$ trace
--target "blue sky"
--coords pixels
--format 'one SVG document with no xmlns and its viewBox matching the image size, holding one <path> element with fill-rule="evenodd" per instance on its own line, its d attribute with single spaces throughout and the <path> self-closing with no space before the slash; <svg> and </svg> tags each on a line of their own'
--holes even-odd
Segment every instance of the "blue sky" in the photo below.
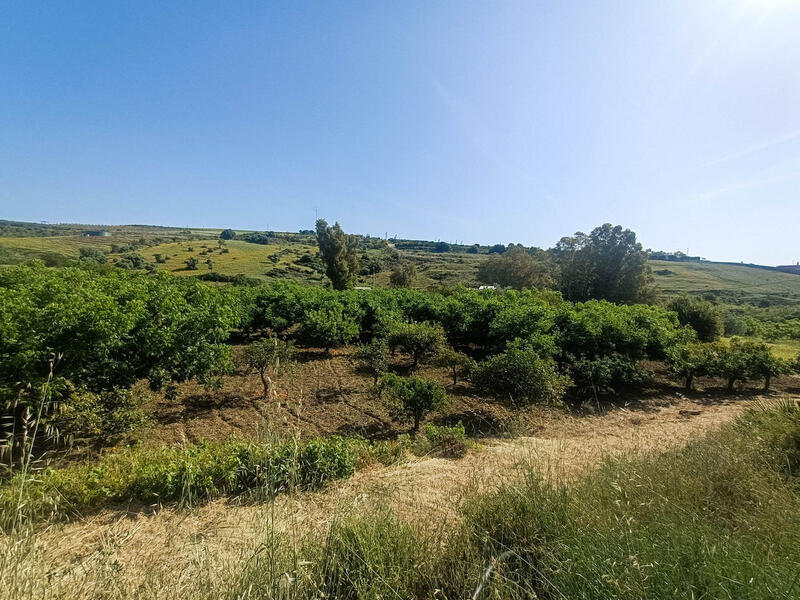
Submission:
<svg viewBox="0 0 800 600">
<path fill-rule="evenodd" d="M 0 218 L 57 222 L 130 223 L 292 230 L 313 227 L 315 212 L 353 232 L 454 241 L 550 246 L 562 236 L 609 221 L 633 228 L 647 248 L 685 250 L 711 258 L 776 264 L 800 261 L 800 0 L 772 0 L 657 2 L 272 2 L 26 2 L 0 3 Z"/>
</svg>

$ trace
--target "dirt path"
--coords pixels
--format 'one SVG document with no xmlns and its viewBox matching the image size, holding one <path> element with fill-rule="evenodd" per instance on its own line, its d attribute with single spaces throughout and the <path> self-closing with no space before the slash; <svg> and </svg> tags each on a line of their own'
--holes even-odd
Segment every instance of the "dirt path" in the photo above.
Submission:
<svg viewBox="0 0 800 600">
<path fill-rule="evenodd" d="M 575 418 L 558 413 L 535 436 L 487 442 L 482 448 L 456 460 L 432 457 L 413 460 L 397 466 L 366 469 L 322 492 L 280 497 L 273 505 L 243 505 L 222 499 L 191 510 L 162 509 L 154 514 L 121 515 L 119 511 L 106 511 L 79 522 L 51 529 L 38 537 L 47 561 L 52 563 L 54 576 L 79 577 L 101 564 L 113 563 L 120 577 L 137 588 L 145 577 L 182 577 L 181 573 L 197 572 L 190 567 L 205 557 L 213 556 L 215 560 L 240 560 L 267 536 L 275 533 L 322 532 L 340 508 L 373 505 L 391 506 L 403 518 L 448 519 L 459 499 L 466 491 L 494 485 L 512 475 L 513 465 L 529 461 L 557 477 L 570 477 L 611 454 L 660 449 L 680 444 L 730 420 L 746 406 L 743 401 L 702 405 L 682 399 L 645 410 L 628 411 L 621 409 L 603 415 Z"/>
</svg>

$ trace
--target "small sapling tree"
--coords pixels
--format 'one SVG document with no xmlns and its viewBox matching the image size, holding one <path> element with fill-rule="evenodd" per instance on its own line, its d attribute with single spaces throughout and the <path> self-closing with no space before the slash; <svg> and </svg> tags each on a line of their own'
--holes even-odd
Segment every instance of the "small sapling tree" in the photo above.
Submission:
<svg viewBox="0 0 800 600">
<path fill-rule="evenodd" d="M 401 421 L 413 420 L 412 432 L 417 432 L 422 418 L 433 410 L 437 410 L 449 404 L 449 399 L 443 387 L 434 381 L 414 376 L 408 378 L 389 373 L 381 377 L 381 388 L 386 394 L 392 403 L 390 410 L 394 418 Z"/>
<path fill-rule="evenodd" d="M 459 377 L 463 378 L 469 375 L 472 369 L 475 365 L 475 361 L 465 354 L 448 347 L 444 347 L 436 356 L 433 361 L 435 365 L 449 369 L 453 379 L 453 385 L 456 385 Z"/>
<path fill-rule="evenodd" d="M 275 337 L 261 339 L 247 346 L 244 354 L 247 367 L 259 374 L 263 388 L 263 398 L 270 397 L 272 391 L 273 379 L 277 379 L 279 375 L 291 369 L 295 363 L 296 351 L 292 342 L 283 341 Z"/>
<path fill-rule="evenodd" d="M 410 355 L 412 359 L 412 366 L 415 370 L 420 364 L 437 355 L 445 345 L 445 333 L 441 325 L 429 323 L 406 323 L 396 325 L 390 332 L 388 340 L 389 348 L 393 353 L 398 349 Z"/>
<path fill-rule="evenodd" d="M 376 337 L 370 343 L 358 346 L 353 355 L 353 357 L 359 367 L 371 374 L 376 385 L 382 375 L 387 372 L 389 363 L 388 350 L 388 345 L 385 339 Z"/>
</svg>

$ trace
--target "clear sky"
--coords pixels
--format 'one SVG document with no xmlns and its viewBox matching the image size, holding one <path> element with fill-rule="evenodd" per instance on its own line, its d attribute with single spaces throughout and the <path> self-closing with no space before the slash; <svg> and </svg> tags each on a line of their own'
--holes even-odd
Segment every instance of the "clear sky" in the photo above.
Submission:
<svg viewBox="0 0 800 600">
<path fill-rule="evenodd" d="M 0 219 L 118 224 L 129 223 L 291 230 L 313 227 L 315 212 L 353 232 L 453 241 L 550 246 L 562 236 L 609 221 L 635 229 L 646 248 L 687 251 L 710 258 L 778 264 L 800 260 L 800 0 L 469 2 L 394 1 L 344 2 L 38 2 L 0 2 Z"/>
</svg>

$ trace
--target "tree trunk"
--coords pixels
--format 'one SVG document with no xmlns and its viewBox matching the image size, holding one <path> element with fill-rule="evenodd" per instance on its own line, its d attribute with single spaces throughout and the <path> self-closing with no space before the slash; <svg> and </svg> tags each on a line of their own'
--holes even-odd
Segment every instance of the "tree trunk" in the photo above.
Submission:
<svg viewBox="0 0 800 600">
<path fill-rule="evenodd" d="M 693 382 L 694 376 L 693 374 L 686 376 L 685 383 L 685 390 L 687 391 L 691 391 L 692 389 Z"/>
<path fill-rule="evenodd" d="M 457 383 L 457 367 L 455 366 L 453 367 L 452 368 L 453 381 L 453 385 L 454 387 Z"/>
<path fill-rule="evenodd" d="M 728 378 L 727 387 L 727 391 L 729 392 L 733 392 L 734 385 L 736 381 L 736 377 L 730 377 Z"/>
<path fill-rule="evenodd" d="M 269 383 L 268 379 L 265 374 L 265 371 L 261 371 L 259 372 L 263 388 L 263 398 L 267 398 L 268 397 L 269 389 Z"/>
<path fill-rule="evenodd" d="M 764 382 L 764 392 L 769 391 L 771 382 L 771 374 L 767 374 L 765 377 Z"/>
<path fill-rule="evenodd" d="M 413 434 L 414 433 L 418 432 L 420 423 L 420 414 L 418 413 L 414 413 L 414 422 L 412 430 Z"/>
</svg>

